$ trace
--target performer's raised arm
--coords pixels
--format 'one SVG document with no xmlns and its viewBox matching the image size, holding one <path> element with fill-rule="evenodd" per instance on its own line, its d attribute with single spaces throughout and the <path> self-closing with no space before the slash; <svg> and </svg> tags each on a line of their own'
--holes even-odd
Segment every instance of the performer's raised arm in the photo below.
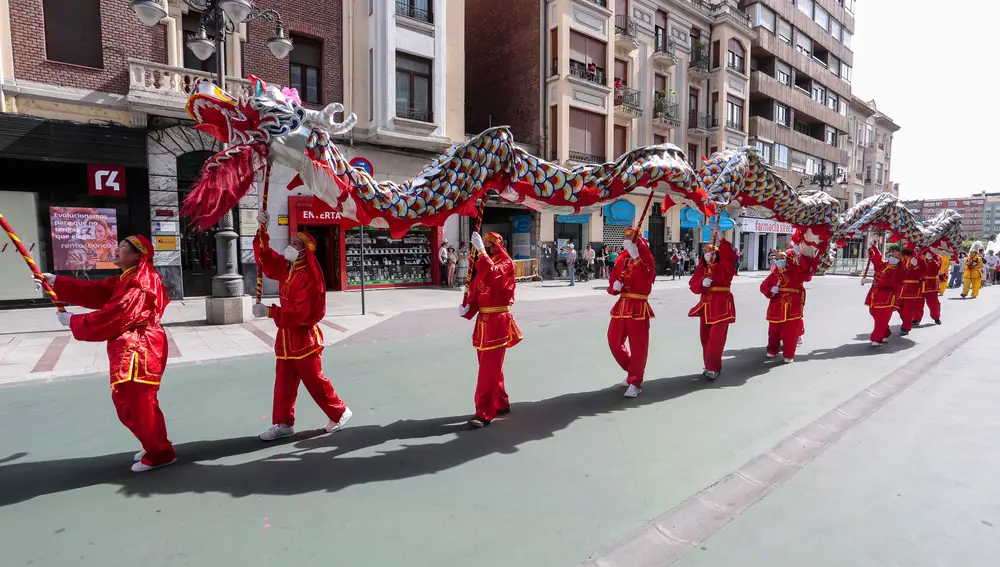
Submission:
<svg viewBox="0 0 1000 567">
<path fill-rule="evenodd" d="M 286 278 L 290 267 L 290 262 L 286 257 L 286 255 L 280 254 L 271 248 L 269 242 L 269 236 L 266 230 L 259 229 L 254 239 L 254 252 L 256 260 L 258 261 L 264 275 L 271 279 L 280 281 Z M 258 222 L 265 226 L 268 224 L 270 218 L 268 212 L 261 212 L 258 216 Z M 293 249 L 294 254 L 298 256 L 298 251 Z"/>
<path fill-rule="evenodd" d="M 60 301 L 90 309 L 97 310 L 103 308 L 112 296 L 118 284 L 118 277 L 113 277 L 94 281 L 82 280 L 66 276 L 61 276 L 47 273 L 43 275 L 59 297 Z"/>
</svg>

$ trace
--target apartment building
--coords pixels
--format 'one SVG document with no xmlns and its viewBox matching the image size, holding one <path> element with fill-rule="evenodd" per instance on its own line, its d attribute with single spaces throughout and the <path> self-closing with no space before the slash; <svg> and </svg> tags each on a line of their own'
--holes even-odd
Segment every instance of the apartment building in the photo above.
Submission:
<svg viewBox="0 0 1000 567">
<path fill-rule="evenodd" d="M 854 26 L 853 0 L 760 0 L 743 2 L 759 35 L 752 48 L 752 61 L 749 135 L 762 155 L 794 186 L 805 180 L 806 185 L 817 184 L 841 200 L 849 202 L 844 181 L 849 163 L 843 138 L 849 133 L 849 107 L 851 99 L 851 79 L 854 55 L 851 48 Z"/>
<path fill-rule="evenodd" d="M 542 3 L 540 9 L 516 0 L 478 0 L 467 3 L 467 125 L 472 132 L 494 125 L 510 125 L 516 139 L 552 161 L 568 165 L 613 161 L 633 147 L 670 142 L 682 149 L 696 168 L 703 157 L 724 148 L 745 146 L 747 139 L 750 47 L 756 35 L 735 1 L 715 2 L 673 0 L 553 0 Z M 530 230 L 531 255 L 546 256 L 566 243 L 618 246 L 625 230 L 645 206 L 646 196 L 633 194 L 601 210 L 575 215 L 539 214 L 507 204 L 489 204 L 483 224 L 509 235 L 517 224 Z M 698 214 L 680 207 L 662 212 L 657 201 L 643 225 L 659 263 L 664 264 L 668 246 L 680 244 L 694 250 L 705 237 Z"/>
<path fill-rule="evenodd" d="M 151 234 L 156 247 L 154 262 L 173 298 L 209 296 L 219 260 L 215 232 L 198 233 L 180 217 L 179 208 L 206 158 L 220 148 L 214 140 L 193 129 L 184 107 L 191 85 L 198 79 L 215 79 L 221 57 L 228 91 L 238 94 L 249 92 L 245 74 L 253 74 L 272 84 L 297 88 L 305 106 L 316 110 L 338 101 L 359 116 L 360 127 L 339 146 L 349 158 L 381 180 L 400 181 L 417 173 L 432 157 L 464 137 L 463 3 L 459 0 L 379 2 L 348 0 L 322 4 L 277 0 L 265 3 L 280 14 L 280 26 L 262 19 L 234 25 L 221 53 L 217 53 L 211 35 L 215 23 L 201 10 L 209 1 L 155 0 L 151 19 L 124 0 L 0 0 L 0 168 L 6 173 L 0 184 L 0 210 L 18 214 L 18 227 L 45 271 L 86 273 L 92 277 L 113 273 L 106 258 L 108 243 L 127 233 Z M 357 283 L 359 269 L 347 270 L 360 237 L 330 211 L 314 211 L 305 190 L 284 191 L 295 172 L 277 166 L 273 171 L 270 203 L 272 243 L 280 248 L 300 226 L 317 236 L 330 289 L 345 289 Z M 251 244 L 259 195 L 254 188 L 233 214 L 238 267 L 246 291 L 253 290 L 256 273 Z M 8 283 L 3 275 L 21 273 L 15 267 L 0 270 L 0 301 L 31 302 L 39 295 L 17 278 Z M 430 283 L 437 271 L 429 268 L 418 274 L 384 273 L 374 279 L 381 285 Z M 433 246 L 450 233 L 457 239 L 457 221 L 426 235 L 428 253 L 413 262 L 433 265 Z M 267 42 L 281 32 L 292 41 L 292 52 L 276 58 Z M 6 252 L 0 255 L 0 268 L 21 260 Z M 391 249 L 388 236 L 371 231 L 369 237 Z M 277 284 L 266 280 L 264 292 L 274 292 Z M 68 231 L 73 237 L 53 236 Z"/>
<path fill-rule="evenodd" d="M 983 229 L 983 235 L 985 239 L 993 240 L 1000 232 L 1000 193 L 985 193 L 986 202 L 984 206 Z"/>
<path fill-rule="evenodd" d="M 963 235 L 970 239 L 982 239 L 985 235 L 983 229 L 987 199 L 984 195 L 965 198 L 954 198 L 924 199 L 922 217 L 925 221 L 931 219 L 946 209 L 953 209 L 963 216 Z"/>
</svg>

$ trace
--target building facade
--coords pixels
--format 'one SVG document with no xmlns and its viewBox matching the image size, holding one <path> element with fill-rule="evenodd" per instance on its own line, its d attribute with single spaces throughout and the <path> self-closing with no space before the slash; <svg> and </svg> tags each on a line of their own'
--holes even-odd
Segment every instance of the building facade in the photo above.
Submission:
<svg viewBox="0 0 1000 567">
<path fill-rule="evenodd" d="M 703 157 L 724 148 L 745 146 L 747 139 L 750 46 L 756 35 L 735 2 L 709 3 L 674 0 L 555 0 L 542 3 L 539 10 L 526 10 L 515 0 L 478 0 L 467 3 L 467 125 L 473 132 L 497 125 L 510 125 L 515 139 L 553 162 L 568 165 L 613 161 L 634 147 L 670 142 L 682 149 L 696 168 Z M 512 205 L 488 205 L 483 222 L 499 232 L 512 232 L 514 224 L 530 228 L 530 255 L 542 259 L 553 258 L 565 244 L 620 246 L 624 230 L 645 207 L 648 193 L 627 196 L 614 205 L 575 216 L 538 213 Z M 678 244 L 694 250 L 708 233 L 684 214 L 684 206 L 662 211 L 656 196 L 643 226 L 661 268 L 666 266 L 667 250 Z"/>
<path fill-rule="evenodd" d="M 169 15 L 151 28 L 143 25 L 125 0 L 0 0 L 0 145 L 5 179 L 0 182 L 0 209 L 26 212 L 16 223 L 44 270 L 97 277 L 115 272 L 107 257 L 113 242 L 128 233 L 150 234 L 156 248 L 154 262 L 173 298 L 209 295 L 218 260 L 214 231 L 197 232 L 178 212 L 205 159 L 220 148 L 214 140 L 194 130 L 184 108 L 191 85 L 198 79 L 215 79 L 218 57 L 222 57 L 229 92 L 246 93 L 248 72 L 274 85 L 296 87 L 306 107 L 317 109 L 338 101 L 359 116 L 359 129 L 343 138 L 339 147 L 378 180 L 404 181 L 464 135 L 463 2 L 456 0 L 386 3 L 351 0 L 320 5 L 286 0 L 266 3 L 278 11 L 295 48 L 287 58 L 276 59 L 265 45 L 275 27 L 262 21 L 238 25 L 222 52 L 201 61 L 186 45 L 186 39 L 198 33 L 201 14 L 180 0 L 161 0 Z M 286 245 L 290 228 L 304 227 L 318 238 L 330 288 L 345 289 L 361 276 L 359 270 L 348 271 L 355 235 L 328 211 L 315 211 L 301 199 L 307 192 L 283 190 L 295 172 L 275 166 L 271 182 L 282 190 L 271 191 L 272 241 L 277 248 Z M 457 239 L 457 221 L 429 233 L 424 244 L 407 248 L 407 263 L 424 266 L 422 270 L 384 270 L 377 283 L 430 283 L 436 278 L 434 245 L 451 233 Z M 252 247 L 259 188 L 253 188 L 234 213 L 244 290 L 252 294 L 256 274 Z M 33 302 L 39 295 L 16 278 L 4 283 L 0 301 Z M 400 255 L 399 244 L 374 231 L 367 236 L 389 254 Z M 12 254 L 2 253 L 2 267 L 16 263 Z M 265 281 L 265 292 L 276 293 L 276 282 Z"/>
</svg>

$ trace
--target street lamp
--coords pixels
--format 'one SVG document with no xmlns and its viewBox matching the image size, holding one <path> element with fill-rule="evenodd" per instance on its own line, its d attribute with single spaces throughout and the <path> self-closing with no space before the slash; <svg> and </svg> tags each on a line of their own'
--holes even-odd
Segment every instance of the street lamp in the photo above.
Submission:
<svg viewBox="0 0 1000 567">
<path fill-rule="evenodd" d="M 844 174 L 836 175 L 826 173 L 826 166 L 822 165 L 819 172 L 810 177 L 805 175 L 800 179 L 798 189 L 806 189 L 808 180 L 808 185 L 814 186 L 818 186 L 820 191 L 831 188 L 836 184 L 841 184 L 845 183 Z"/>
<path fill-rule="evenodd" d="M 187 40 L 186 45 L 199 60 L 206 60 L 216 53 L 224 54 L 226 38 L 236 33 L 236 25 L 261 20 L 275 24 L 275 36 L 267 41 L 268 48 L 276 58 L 283 59 L 293 50 L 292 42 L 286 37 L 284 25 L 277 10 L 259 8 L 250 0 L 182 0 L 191 8 L 202 13 L 198 32 Z M 217 273 L 213 279 L 211 299 L 241 298 L 244 294 L 243 278 L 238 271 L 238 259 L 236 242 L 238 235 L 234 229 L 233 213 L 229 210 L 219 222 L 216 234 Z M 130 0 L 130 6 L 144 25 L 153 27 L 168 15 L 162 0 Z M 225 56 L 221 55 L 217 57 L 216 81 L 220 89 L 225 89 Z M 228 319 L 208 322 L 224 323 L 233 322 L 225 313 L 234 311 L 223 307 L 219 309 L 209 309 L 209 319 L 213 312 L 220 314 L 215 318 Z M 238 310 L 240 314 L 238 320 L 242 322 L 242 311 Z M 209 29 L 214 30 L 214 34 L 209 37 Z"/>
</svg>

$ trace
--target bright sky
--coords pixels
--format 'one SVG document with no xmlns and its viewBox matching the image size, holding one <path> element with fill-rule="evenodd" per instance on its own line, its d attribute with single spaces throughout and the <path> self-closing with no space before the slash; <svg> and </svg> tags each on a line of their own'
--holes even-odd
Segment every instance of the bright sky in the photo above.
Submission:
<svg viewBox="0 0 1000 567">
<path fill-rule="evenodd" d="M 875 100 L 878 108 L 902 127 L 893 140 L 891 180 L 900 183 L 900 198 L 907 199 L 965 196 L 974 193 L 1000 191 L 1000 184 L 987 168 L 975 168 L 976 160 L 996 160 L 989 155 L 994 149 L 992 135 L 1000 125 L 1000 121 L 990 111 L 992 90 L 986 80 L 995 66 L 987 56 L 995 50 L 1000 18 L 1000 1 L 975 2 L 970 9 L 962 1 L 898 0 L 858 0 L 856 8 L 856 26 L 853 48 L 855 56 L 852 92 L 863 100 Z"/>
</svg>

